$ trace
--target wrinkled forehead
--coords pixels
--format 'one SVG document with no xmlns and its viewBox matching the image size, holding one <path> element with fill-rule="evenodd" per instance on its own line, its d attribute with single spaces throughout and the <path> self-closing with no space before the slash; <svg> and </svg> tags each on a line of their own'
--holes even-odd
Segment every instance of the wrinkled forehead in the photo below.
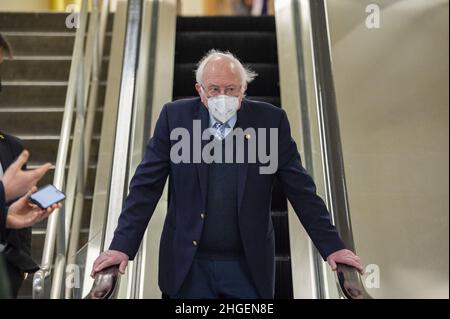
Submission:
<svg viewBox="0 0 450 319">
<path fill-rule="evenodd" d="M 208 62 L 205 66 L 203 74 L 203 83 L 207 85 L 211 84 L 226 85 L 241 85 L 241 77 L 239 68 L 234 61 L 225 57 L 217 57 Z"/>
</svg>

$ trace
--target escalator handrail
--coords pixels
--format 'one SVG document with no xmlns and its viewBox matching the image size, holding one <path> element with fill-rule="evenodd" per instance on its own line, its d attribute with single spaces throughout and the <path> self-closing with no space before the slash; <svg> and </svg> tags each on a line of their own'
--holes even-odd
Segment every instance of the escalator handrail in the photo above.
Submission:
<svg viewBox="0 0 450 319">
<path fill-rule="evenodd" d="M 326 179 L 328 191 L 328 201 L 333 220 L 340 235 L 347 248 L 355 253 L 355 247 L 352 228 L 345 173 L 343 154 L 339 123 L 336 95 L 334 83 L 329 35 L 327 13 L 325 0 L 310 0 L 311 30 L 317 91 L 318 101 L 318 109 Z M 371 297 L 366 291 L 357 270 L 345 265 L 339 265 L 338 270 L 338 283 L 345 297 L 353 299 L 360 299 L 355 297 Z"/>
<path fill-rule="evenodd" d="M 77 97 L 77 86 L 79 81 L 80 69 L 84 48 L 84 42 L 88 17 L 88 5 L 87 1 L 82 1 L 79 16 L 79 26 L 76 32 L 69 77 L 67 85 L 66 96 L 57 155 L 53 183 L 57 188 L 65 190 L 65 183 L 66 175 L 65 170 L 70 144 L 75 102 Z M 55 211 L 48 219 L 45 240 L 42 255 L 40 269 L 33 275 L 33 286 L 32 290 L 34 299 L 43 297 L 45 290 L 45 281 L 50 275 L 54 259 L 54 253 L 57 235 L 64 236 L 64 207 Z"/>
<path fill-rule="evenodd" d="M 351 266 L 343 264 L 337 264 L 337 277 L 340 289 L 343 295 L 348 299 L 373 299 L 367 292 L 363 284 L 359 273 L 357 269 Z"/>
<path fill-rule="evenodd" d="M 120 280 L 119 267 L 115 265 L 104 269 L 97 273 L 95 276 L 94 282 L 90 291 L 84 299 L 115 299 L 117 294 Z"/>
<path fill-rule="evenodd" d="M 117 289 L 120 280 L 119 267 L 116 265 L 104 269 L 96 274 L 92 287 L 85 299 L 114 299 L 117 293 Z M 340 288 L 344 296 L 349 299 L 373 299 L 366 291 L 361 280 L 361 278 L 356 268 L 343 264 L 337 264 L 337 275 Z"/>
</svg>

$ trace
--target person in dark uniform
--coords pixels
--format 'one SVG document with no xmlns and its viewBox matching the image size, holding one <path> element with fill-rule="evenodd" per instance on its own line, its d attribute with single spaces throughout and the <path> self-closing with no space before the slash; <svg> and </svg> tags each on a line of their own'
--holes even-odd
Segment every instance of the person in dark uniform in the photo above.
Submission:
<svg viewBox="0 0 450 319">
<path fill-rule="evenodd" d="M 47 163 L 34 170 L 28 171 L 22 170 L 28 159 L 29 155 L 28 151 L 23 151 L 13 163 L 4 172 L 3 165 L 0 165 L 0 299 L 16 297 L 18 288 L 17 289 L 16 273 L 11 274 L 11 270 L 20 274 L 22 271 L 16 271 L 15 263 L 26 267 L 26 262 L 22 260 L 23 256 L 20 253 L 17 257 L 17 251 L 11 244 L 13 230 L 23 229 L 31 226 L 47 218 L 53 211 L 62 205 L 56 204 L 45 210 L 31 204 L 28 200 L 28 196 L 37 190 L 35 186 L 37 182 L 41 179 L 50 168 L 51 164 Z M 5 135 L 0 133 L 0 156 L 5 157 Z"/>
<path fill-rule="evenodd" d="M 48 163 L 33 171 L 20 173 L 20 168 L 25 168 L 29 156 L 28 152 L 23 152 L 23 147 L 19 139 L 0 131 L 0 237 L 1 267 L 3 271 L 0 275 L 0 289 L 6 291 L 0 295 L 16 297 L 24 278 L 25 273 L 35 272 L 40 267 L 31 259 L 31 230 L 29 226 L 47 217 L 59 204 L 46 211 L 29 205 L 26 197 L 21 198 L 9 209 L 14 200 L 28 192 L 37 190 L 33 187 L 52 165 Z M 5 56 L 12 58 L 12 50 L 10 45 L 0 33 L 0 65 L 3 61 Z M 8 172 L 5 185 L 2 181 L 8 167 L 20 156 L 20 159 L 16 162 L 14 167 Z M 5 276 L 9 280 L 8 288 L 6 281 Z M 1 78 L 0 80 L 0 93 L 1 91 Z"/>
<path fill-rule="evenodd" d="M 10 45 L 7 40 L 6 40 L 2 34 L 0 34 L 0 65 L 3 61 L 5 56 L 8 56 L 11 60 L 12 56 L 12 50 Z M 0 79 L 0 93 L 2 88 L 1 81 L 1 77 Z"/>
<path fill-rule="evenodd" d="M 23 281 L 26 273 L 32 273 L 38 270 L 39 266 L 31 259 L 31 229 L 30 227 L 22 229 L 10 229 L 6 230 L 5 244 L 6 243 L 3 253 L 8 274 L 10 281 L 13 296 L 16 297 Z M 19 139 L 10 135 L 0 132 L 0 180 L 2 177 L 5 170 L 13 163 L 23 150 L 23 147 Z M 11 203 L 6 203 L 7 208 Z"/>
</svg>

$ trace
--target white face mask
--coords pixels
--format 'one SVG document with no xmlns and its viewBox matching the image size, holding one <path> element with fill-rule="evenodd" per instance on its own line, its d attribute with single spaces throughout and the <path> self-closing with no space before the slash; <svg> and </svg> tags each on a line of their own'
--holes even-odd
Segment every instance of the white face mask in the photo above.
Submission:
<svg viewBox="0 0 450 319">
<path fill-rule="evenodd" d="M 239 107 L 239 98 L 237 97 L 224 95 L 221 95 L 208 98 L 208 109 L 214 118 L 223 123 L 227 122 L 237 111 Z"/>
</svg>

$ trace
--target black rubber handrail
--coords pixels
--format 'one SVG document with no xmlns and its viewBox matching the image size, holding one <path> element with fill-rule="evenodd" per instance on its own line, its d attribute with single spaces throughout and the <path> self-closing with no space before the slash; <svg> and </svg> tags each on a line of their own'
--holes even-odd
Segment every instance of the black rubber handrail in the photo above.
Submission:
<svg viewBox="0 0 450 319">
<path fill-rule="evenodd" d="M 356 253 L 353 235 L 345 174 L 343 154 L 341 139 L 335 89 L 334 85 L 327 17 L 325 0 L 310 0 L 311 30 L 313 49 L 318 100 L 318 109 L 321 125 L 321 136 L 323 140 L 327 180 L 329 181 L 330 191 L 328 201 L 335 225 L 343 241 L 348 249 Z M 340 264 L 337 271 L 340 289 L 345 297 L 351 299 L 367 299 L 371 298 L 365 289 L 358 272 L 355 268 Z"/>
<path fill-rule="evenodd" d="M 337 276 L 339 284 L 340 289 L 343 295 L 348 299 L 373 299 L 367 292 L 363 284 L 359 273 L 357 269 L 351 266 L 343 264 L 337 264 Z"/>
<path fill-rule="evenodd" d="M 95 275 L 95 279 L 92 287 L 89 293 L 84 299 L 115 299 L 117 294 L 118 289 L 117 289 L 120 280 L 119 267 L 116 265 L 104 269 L 99 272 Z"/>
</svg>

